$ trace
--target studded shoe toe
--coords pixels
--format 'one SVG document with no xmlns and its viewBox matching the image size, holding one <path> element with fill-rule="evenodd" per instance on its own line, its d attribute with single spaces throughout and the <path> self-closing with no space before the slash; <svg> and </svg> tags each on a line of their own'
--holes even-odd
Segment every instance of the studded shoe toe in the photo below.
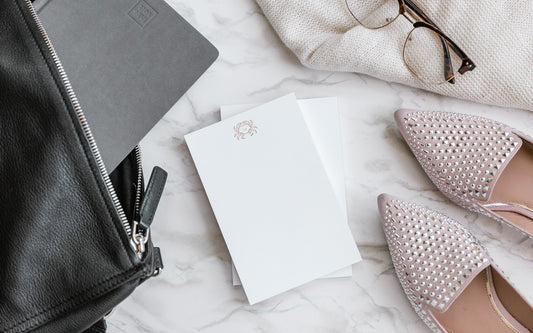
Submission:
<svg viewBox="0 0 533 333">
<path fill-rule="evenodd" d="M 406 202 L 391 196 L 381 194 L 378 199 L 378 204 L 388 245 L 396 272 L 405 293 L 416 312 L 434 333 L 456 333 L 460 332 L 477 333 L 501 332 L 508 333 L 524 333 L 533 331 L 533 308 L 520 294 L 493 263 L 485 250 L 472 235 L 459 223 L 434 211 Z"/>
<path fill-rule="evenodd" d="M 533 142 L 530 137 L 499 122 L 480 117 L 454 113 L 407 110 L 403 109 L 395 112 L 395 119 L 405 140 L 427 174 L 440 191 L 453 201 L 463 207 L 488 216 L 516 228 L 533 238 Z"/>
</svg>

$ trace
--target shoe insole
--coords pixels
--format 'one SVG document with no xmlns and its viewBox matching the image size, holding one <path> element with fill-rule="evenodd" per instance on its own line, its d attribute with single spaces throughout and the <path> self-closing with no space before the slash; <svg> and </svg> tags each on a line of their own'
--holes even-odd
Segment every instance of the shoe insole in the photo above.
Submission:
<svg viewBox="0 0 533 333">
<path fill-rule="evenodd" d="M 532 218 L 528 217 L 533 215 L 533 149 L 524 142 L 522 146 L 503 171 L 498 180 L 491 196 L 488 201 L 489 204 L 496 203 L 501 203 L 513 205 L 506 208 L 505 206 L 491 210 L 496 214 L 502 217 L 514 225 L 530 234 L 533 234 L 533 222 Z M 520 206 L 527 207 L 531 210 L 528 212 L 526 208 L 520 208 Z"/>
<path fill-rule="evenodd" d="M 516 320 L 505 308 L 499 299 L 493 284 L 491 271 L 490 267 L 477 275 L 474 279 L 466 288 L 459 297 L 455 300 L 447 311 L 443 313 L 433 313 L 434 316 L 448 332 L 453 333 L 532 333 Z"/>
</svg>

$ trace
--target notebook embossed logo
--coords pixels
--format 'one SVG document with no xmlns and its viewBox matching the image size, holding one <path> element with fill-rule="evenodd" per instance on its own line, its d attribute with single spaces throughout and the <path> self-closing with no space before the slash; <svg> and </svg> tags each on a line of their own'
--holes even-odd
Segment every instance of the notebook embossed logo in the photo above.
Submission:
<svg viewBox="0 0 533 333">
<path fill-rule="evenodd" d="M 140 0 L 127 14 L 138 24 L 143 28 L 147 26 L 153 19 L 157 15 L 157 11 L 150 6 L 145 0 Z"/>
<path fill-rule="evenodd" d="M 253 121 L 251 120 L 246 120 L 238 123 L 233 127 L 235 134 L 234 132 L 234 137 L 238 140 L 243 140 L 256 134 L 257 132 L 258 127 L 254 125 Z"/>
</svg>

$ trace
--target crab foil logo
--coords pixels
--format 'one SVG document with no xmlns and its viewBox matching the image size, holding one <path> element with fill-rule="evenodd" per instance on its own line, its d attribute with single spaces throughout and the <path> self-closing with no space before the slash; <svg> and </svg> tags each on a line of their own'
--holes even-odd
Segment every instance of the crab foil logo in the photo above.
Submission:
<svg viewBox="0 0 533 333">
<path fill-rule="evenodd" d="M 234 131 L 234 138 L 240 141 L 240 140 L 244 140 L 249 137 L 254 136 L 258 131 L 258 127 L 254 125 L 253 121 L 251 120 L 246 120 L 238 123 L 233 127 Z"/>
</svg>

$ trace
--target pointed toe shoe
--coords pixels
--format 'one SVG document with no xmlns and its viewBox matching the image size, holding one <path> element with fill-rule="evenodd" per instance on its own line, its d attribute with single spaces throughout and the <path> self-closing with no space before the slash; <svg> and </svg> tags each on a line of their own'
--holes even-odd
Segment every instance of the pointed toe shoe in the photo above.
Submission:
<svg viewBox="0 0 533 333">
<path fill-rule="evenodd" d="M 513 227 L 533 238 L 533 143 L 530 137 L 501 123 L 485 118 L 455 113 L 422 111 L 401 109 L 395 112 L 395 120 L 404 138 L 426 173 L 439 190 L 455 203 L 474 212 L 483 214 Z"/>
<path fill-rule="evenodd" d="M 533 309 L 494 264 L 483 247 L 479 243 L 461 224 L 450 218 L 431 210 L 388 195 L 381 195 L 377 200 L 387 241 L 396 273 L 403 289 L 415 311 L 434 333 L 486 333 L 495 332 L 524 333 L 533 331 Z"/>
</svg>

